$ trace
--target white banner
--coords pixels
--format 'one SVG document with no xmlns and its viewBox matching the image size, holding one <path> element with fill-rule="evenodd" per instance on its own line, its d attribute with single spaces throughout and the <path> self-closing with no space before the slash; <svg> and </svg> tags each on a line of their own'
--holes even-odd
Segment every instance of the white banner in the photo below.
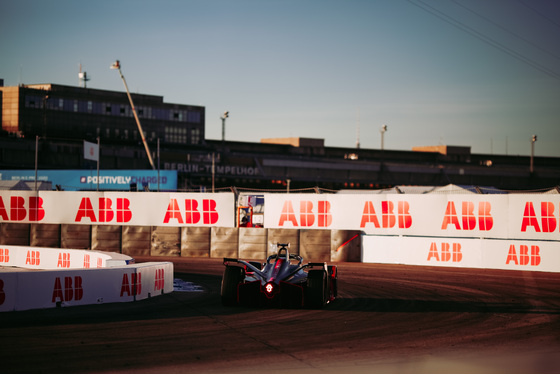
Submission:
<svg viewBox="0 0 560 374">
<path fill-rule="evenodd" d="M 529 239 L 560 240 L 560 195 L 536 194 L 527 195 L 523 194 L 517 195 L 509 195 L 509 232 L 514 233 L 516 238 Z"/>
<path fill-rule="evenodd" d="M 134 295 L 129 295 L 121 292 L 125 268 L 105 268 L 103 269 L 88 269 L 57 271 L 24 272 L 18 273 L 18 280 L 15 310 L 23 310 L 45 308 L 51 308 L 59 306 L 89 305 L 99 303 L 122 302 L 134 301 Z"/>
<path fill-rule="evenodd" d="M 173 291 L 173 264 L 169 262 L 151 262 L 147 263 L 135 264 L 136 271 L 136 275 L 141 286 L 141 287 L 136 294 L 136 300 L 140 300 L 163 294 L 164 293 L 169 293 Z"/>
<path fill-rule="evenodd" d="M 117 253 L 86 250 L 49 248 L 45 247 L 13 246 L 9 245 L 0 245 L 0 266 L 7 266 L 31 269 L 80 269 L 109 267 L 126 265 L 132 261 L 131 257 Z"/>
<path fill-rule="evenodd" d="M 95 143 L 88 142 L 84 140 L 83 144 L 84 150 L 84 159 L 92 160 L 95 161 L 99 161 L 99 145 Z"/>
<path fill-rule="evenodd" d="M 234 195 L 230 193 L 169 193 L 147 192 L 110 192 L 46 191 L 33 192 L 19 191 L 0 191 L 0 222 L 74 224 L 120 225 L 145 226 L 205 226 L 234 227 Z"/>
<path fill-rule="evenodd" d="M 415 237 L 383 236 L 366 235 L 362 237 L 363 248 L 362 257 L 362 262 L 369 263 L 380 263 L 473 268 L 481 268 L 513 270 L 560 272 L 560 249 L 557 242 L 541 241 L 465 239 L 467 238 L 437 238 Z"/>
<path fill-rule="evenodd" d="M 540 239 L 560 241 L 560 196 L 531 194 L 517 195 L 382 195 L 353 194 L 335 195 L 305 194 L 265 194 L 264 214 L 264 228 L 280 228 L 362 230 L 367 234 L 421 236 L 486 238 L 505 239 Z"/>
<path fill-rule="evenodd" d="M 168 262 L 129 265 L 125 267 L 120 267 L 96 269 L 80 269 L 55 271 L 51 270 L 32 272 L 0 272 L 0 283 L 3 287 L 0 296 L 0 311 L 23 310 L 70 306 L 120 302 L 130 302 L 156 296 L 173 291 L 173 264 Z"/>
</svg>

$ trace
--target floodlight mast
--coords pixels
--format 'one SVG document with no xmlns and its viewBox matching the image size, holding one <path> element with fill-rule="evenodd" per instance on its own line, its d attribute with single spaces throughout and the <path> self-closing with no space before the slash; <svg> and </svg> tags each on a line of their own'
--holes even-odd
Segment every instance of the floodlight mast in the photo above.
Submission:
<svg viewBox="0 0 560 374">
<path fill-rule="evenodd" d="M 153 160 L 147 143 L 135 108 L 125 79 L 122 73 L 119 60 L 117 60 L 112 64 L 111 69 L 117 69 L 124 84 L 129 101 L 141 136 L 142 140 L 144 146 L 152 168 L 154 170 L 156 169 Z"/>
<path fill-rule="evenodd" d="M 384 134 L 388 129 L 387 125 L 383 125 L 380 130 L 381 136 L 381 149 L 383 152 L 384 148 Z"/>
<path fill-rule="evenodd" d="M 225 140 L 225 121 L 229 116 L 229 111 L 225 111 L 223 115 L 220 117 L 222 121 L 222 142 L 226 141 Z"/>
</svg>

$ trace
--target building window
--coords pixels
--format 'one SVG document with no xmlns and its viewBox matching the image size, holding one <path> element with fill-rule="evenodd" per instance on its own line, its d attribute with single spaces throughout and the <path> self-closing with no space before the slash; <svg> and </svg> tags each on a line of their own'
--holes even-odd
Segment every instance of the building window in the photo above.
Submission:
<svg viewBox="0 0 560 374">
<path fill-rule="evenodd" d="M 111 112 L 111 107 L 110 105 L 106 105 L 105 112 L 105 113 L 110 114 Z"/>
<path fill-rule="evenodd" d="M 188 112 L 187 117 L 187 121 L 193 123 L 200 123 L 201 121 L 201 117 L 200 112 Z"/>
<path fill-rule="evenodd" d="M 74 112 L 78 112 L 78 101 L 76 100 L 74 100 L 73 106 L 73 110 Z"/>
<path fill-rule="evenodd" d="M 87 104 L 87 109 L 88 113 L 91 113 L 93 109 L 93 105 L 92 101 L 88 101 Z"/>
<path fill-rule="evenodd" d="M 200 141 L 200 129 L 196 128 L 191 130 L 191 144 L 198 144 Z"/>
</svg>

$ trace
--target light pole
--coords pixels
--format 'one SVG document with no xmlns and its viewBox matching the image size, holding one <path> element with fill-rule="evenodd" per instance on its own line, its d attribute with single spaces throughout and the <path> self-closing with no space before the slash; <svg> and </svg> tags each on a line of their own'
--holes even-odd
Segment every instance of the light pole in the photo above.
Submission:
<svg viewBox="0 0 560 374">
<path fill-rule="evenodd" d="M 229 111 L 225 111 L 223 115 L 220 117 L 222 121 L 222 142 L 225 141 L 225 121 L 229 116 Z"/>
<path fill-rule="evenodd" d="M 387 125 L 383 125 L 380 130 L 381 136 L 381 150 L 384 150 L 384 134 L 388 129 L 387 130 Z"/>
<path fill-rule="evenodd" d="M 36 135 L 35 150 L 35 180 L 34 178 L 35 185 L 34 183 L 35 192 L 37 192 L 37 187 L 38 169 L 38 149 L 39 137 L 40 136 Z"/>
<path fill-rule="evenodd" d="M 530 173 L 532 174 L 534 170 L 534 149 L 534 145 L 537 140 L 537 135 L 532 135 L 531 144 L 531 148 L 530 167 Z"/>
<path fill-rule="evenodd" d="M 49 95 L 47 94 L 43 97 L 42 101 L 43 109 L 43 132 L 42 136 L 45 138 L 46 138 L 47 126 L 47 102 L 49 98 Z"/>
<path fill-rule="evenodd" d="M 117 69 L 124 84 L 129 101 L 132 108 L 133 114 L 135 118 L 144 146 L 152 168 L 154 170 L 156 169 L 147 143 L 135 108 L 124 77 L 122 73 L 119 60 L 117 60 L 112 64 L 111 69 Z"/>
</svg>

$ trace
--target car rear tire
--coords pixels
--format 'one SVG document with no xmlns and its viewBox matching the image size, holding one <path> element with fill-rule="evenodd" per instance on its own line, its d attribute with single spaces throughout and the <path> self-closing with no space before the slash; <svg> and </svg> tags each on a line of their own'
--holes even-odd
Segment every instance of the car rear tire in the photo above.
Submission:
<svg viewBox="0 0 560 374">
<path fill-rule="evenodd" d="M 240 267 L 236 266 L 226 266 L 224 272 L 222 280 L 221 289 L 221 298 L 223 306 L 232 306 L 237 304 L 238 298 L 238 285 L 243 281 L 244 277 L 244 269 Z"/>
<path fill-rule="evenodd" d="M 326 272 L 323 270 L 311 270 L 308 272 L 307 285 L 307 303 L 309 307 L 314 308 L 321 308 L 325 306 L 327 298 L 326 297 Z"/>
</svg>

